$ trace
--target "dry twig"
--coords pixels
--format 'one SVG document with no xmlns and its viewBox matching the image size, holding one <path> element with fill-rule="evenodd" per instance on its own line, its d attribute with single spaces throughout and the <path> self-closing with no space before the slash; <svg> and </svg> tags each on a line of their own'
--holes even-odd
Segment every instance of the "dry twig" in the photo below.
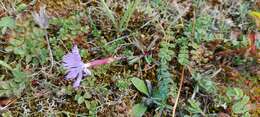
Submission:
<svg viewBox="0 0 260 117">
<path fill-rule="evenodd" d="M 176 110 L 178 102 L 180 95 L 181 90 L 182 88 L 184 77 L 184 66 L 182 69 L 181 79 L 178 92 L 177 97 L 175 101 L 175 102 L 172 113 L 172 117 L 176 116 L 175 115 Z"/>
</svg>

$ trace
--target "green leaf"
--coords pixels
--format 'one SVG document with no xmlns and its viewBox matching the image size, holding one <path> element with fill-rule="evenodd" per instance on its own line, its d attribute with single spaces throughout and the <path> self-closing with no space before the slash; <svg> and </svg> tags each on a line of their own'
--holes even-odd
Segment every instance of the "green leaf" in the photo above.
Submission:
<svg viewBox="0 0 260 117">
<path fill-rule="evenodd" d="M 180 49 L 177 60 L 178 60 L 178 62 L 182 65 L 188 65 L 189 63 L 189 54 L 188 47 L 186 46 L 181 46 Z"/>
<path fill-rule="evenodd" d="M 214 92 L 215 94 L 217 90 L 215 82 L 212 81 L 209 77 L 209 76 L 202 75 L 198 73 L 196 74 L 194 74 L 193 78 L 197 83 L 200 88 L 201 89 L 205 92 L 214 94 Z"/>
<path fill-rule="evenodd" d="M 16 12 L 21 12 L 25 10 L 27 7 L 27 5 L 23 3 L 19 5 L 18 5 L 16 9 L 18 11 Z"/>
<path fill-rule="evenodd" d="M 146 56 L 145 59 L 148 64 L 151 64 L 153 60 L 152 56 L 150 55 L 148 56 Z"/>
<path fill-rule="evenodd" d="M 72 95 L 73 91 L 73 87 L 70 85 L 66 87 L 65 88 L 65 93 L 69 95 Z"/>
<path fill-rule="evenodd" d="M 2 89 L 6 89 L 6 90 L 10 88 L 9 84 L 7 83 L 2 83 L 1 86 Z"/>
<path fill-rule="evenodd" d="M 256 47 L 256 48 L 260 49 L 260 39 L 257 39 L 255 43 Z"/>
<path fill-rule="evenodd" d="M 12 71 L 12 73 L 14 77 L 14 79 L 16 82 L 20 82 L 25 81 L 25 79 L 27 76 L 25 73 L 19 70 L 16 69 Z"/>
<path fill-rule="evenodd" d="M 140 2 L 140 0 L 134 0 L 133 2 L 128 4 L 127 6 L 127 10 L 125 11 L 123 16 L 120 20 L 119 25 L 121 31 L 122 31 L 127 28 L 128 24 L 128 23 L 136 8 Z"/>
<path fill-rule="evenodd" d="M 5 62 L 1 60 L 0 61 L 0 65 L 5 67 L 9 69 L 10 70 L 12 70 L 12 67 Z"/>
<path fill-rule="evenodd" d="M 123 80 L 117 80 L 116 84 L 117 88 L 119 88 L 120 91 L 126 90 L 129 86 L 129 83 L 125 80 L 121 79 Z"/>
<path fill-rule="evenodd" d="M 15 20 L 12 18 L 8 16 L 6 17 L 4 17 L 0 19 L 0 28 L 3 27 L 14 28 L 15 26 Z"/>
<path fill-rule="evenodd" d="M 2 81 L 5 77 L 5 75 L 1 75 L 0 77 L 0 81 Z"/>
<path fill-rule="evenodd" d="M 90 101 L 86 100 L 85 103 L 86 108 L 89 109 L 90 109 L 91 106 Z"/>
<path fill-rule="evenodd" d="M 139 104 L 135 104 L 133 108 L 133 116 L 136 117 L 142 117 L 142 115 L 146 112 L 147 108 L 147 106 L 146 106 L 142 103 L 137 103 Z"/>
<path fill-rule="evenodd" d="M 106 0 L 102 0 L 100 1 L 101 9 L 104 13 L 112 22 L 115 28 L 116 27 L 118 30 L 118 24 L 114 15 L 113 16 L 113 11 L 111 10 L 110 9 L 108 5 L 105 1 Z"/>
<path fill-rule="evenodd" d="M 242 117 L 250 117 L 250 116 L 249 112 L 247 112 L 243 114 Z"/>
<path fill-rule="evenodd" d="M 242 98 L 243 96 L 244 95 L 242 90 L 238 88 L 228 88 L 226 92 L 226 94 L 230 100 L 234 98 L 236 100 L 238 100 Z"/>
<path fill-rule="evenodd" d="M 83 97 L 87 99 L 89 99 L 93 96 L 87 91 L 86 91 Z"/>
<path fill-rule="evenodd" d="M 0 115 L 3 117 L 12 117 L 12 113 L 9 111 L 5 111 L 7 112 L 4 112 Z"/>
<path fill-rule="evenodd" d="M 138 78 L 134 77 L 135 78 L 131 78 L 131 81 L 136 88 L 141 92 L 147 95 L 148 97 L 149 95 L 148 90 L 144 81 Z"/>
<path fill-rule="evenodd" d="M 242 98 L 243 99 L 233 105 L 232 107 L 232 111 L 237 114 L 242 113 L 244 113 L 248 111 L 248 108 L 246 106 L 247 102 L 248 104 L 249 98 L 248 96 L 245 96 Z"/>
<path fill-rule="evenodd" d="M 158 79 L 157 87 L 159 88 L 155 89 L 154 88 L 153 94 L 152 92 L 154 98 L 157 98 L 164 103 L 166 103 L 167 100 L 169 95 L 174 94 L 176 93 L 177 89 L 176 84 L 172 79 L 173 76 L 170 71 L 169 67 L 169 63 L 175 55 L 173 48 L 175 47 L 175 44 L 172 44 L 168 42 L 162 41 L 164 42 L 160 42 L 160 48 L 159 52 L 160 64 L 158 68 L 157 69 L 157 81 Z"/>
<path fill-rule="evenodd" d="M 10 82 L 9 86 L 10 84 L 10 87 L 14 88 L 17 87 L 17 84 L 14 82 Z"/>
<path fill-rule="evenodd" d="M 192 113 L 198 114 L 199 113 L 203 113 L 203 112 L 200 107 L 200 103 L 197 101 L 193 99 L 189 99 L 188 102 L 189 102 L 189 106 L 187 107 L 187 111 L 191 112 Z"/>
<path fill-rule="evenodd" d="M 80 96 L 80 98 L 79 96 L 77 100 L 78 104 L 82 104 L 84 101 L 85 100 L 83 96 Z"/>
<path fill-rule="evenodd" d="M 26 50 L 21 48 L 14 48 L 14 53 L 22 56 L 26 55 Z"/>
</svg>

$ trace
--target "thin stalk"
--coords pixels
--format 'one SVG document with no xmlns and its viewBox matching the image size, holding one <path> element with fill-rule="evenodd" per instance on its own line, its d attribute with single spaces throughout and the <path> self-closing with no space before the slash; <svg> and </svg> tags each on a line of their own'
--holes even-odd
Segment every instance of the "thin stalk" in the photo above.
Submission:
<svg viewBox="0 0 260 117">
<path fill-rule="evenodd" d="M 51 61 L 50 59 L 51 63 L 51 66 L 49 71 L 52 71 L 52 69 L 54 65 L 54 60 L 52 50 L 50 44 L 49 38 L 47 33 L 46 31 L 45 36 L 46 39 L 49 52 L 49 54 Z"/>
<path fill-rule="evenodd" d="M 172 117 L 175 117 L 175 114 L 178 102 L 180 95 L 181 90 L 182 88 L 184 77 L 184 66 L 182 69 L 181 79 L 178 92 L 177 97 L 175 101 L 175 102 L 172 113 Z"/>
</svg>

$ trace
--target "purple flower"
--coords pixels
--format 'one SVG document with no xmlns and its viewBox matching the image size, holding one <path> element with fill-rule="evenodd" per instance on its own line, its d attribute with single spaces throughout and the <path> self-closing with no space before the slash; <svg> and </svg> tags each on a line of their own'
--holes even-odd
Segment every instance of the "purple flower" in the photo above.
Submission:
<svg viewBox="0 0 260 117">
<path fill-rule="evenodd" d="M 69 53 L 64 56 L 63 61 L 63 65 L 67 71 L 67 75 L 65 77 L 66 80 L 72 80 L 76 79 L 74 83 L 73 82 L 73 87 L 76 88 L 78 88 L 80 84 L 80 82 L 84 76 L 86 76 L 91 75 L 91 71 L 88 68 L 88 64 L 84 64 L 81 59 L 78 48 L 77 49 L 77 45 L 74 45 L 73 50 L 72 48 L 72 52 Z"/>
</svg>

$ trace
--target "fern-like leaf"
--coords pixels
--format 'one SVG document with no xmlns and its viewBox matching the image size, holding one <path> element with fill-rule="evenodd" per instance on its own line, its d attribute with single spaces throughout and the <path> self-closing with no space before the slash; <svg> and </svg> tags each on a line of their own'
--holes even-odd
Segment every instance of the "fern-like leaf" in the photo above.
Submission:
<svg viewBox="0 0 260 117">
<path fill-rule="evenodd" d="M 157 71 L 158 87 L 158 89 L 155 94 L 154 92 L 154 97 L 158 98 L 164 102 L 166 102 L 167 98 L 168 98 L 169 94 L 175 94 L 171 92 L 169 91 L 177 92 L 177 88 L 175 83 L 174 83 L 172 79 L 173 75 L 170 73 L 169 68 L 169 63 L 174 56 L 174 51 L 172 50 L 175 46 L 171 44 L 164 42 L 162 42 L 159 54 L 160 61 L 160 65 Z"/>
</svg>

